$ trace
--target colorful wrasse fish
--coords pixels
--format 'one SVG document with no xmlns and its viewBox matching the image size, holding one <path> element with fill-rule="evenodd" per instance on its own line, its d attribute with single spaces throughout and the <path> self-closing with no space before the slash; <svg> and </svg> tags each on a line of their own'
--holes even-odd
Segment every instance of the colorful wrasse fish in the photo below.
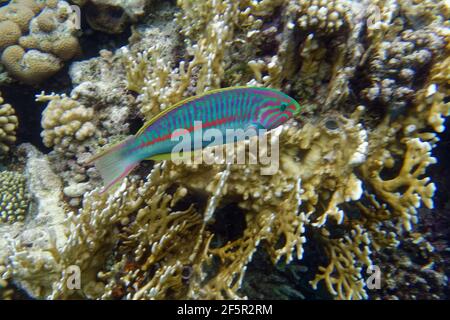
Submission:
<svg viewBox="0 0 450 320">
<path fill-rule="evenodd" d="M 201 95 L 186 99 L 163 111 L 145 124 L 135 135 L 91 158 L 87 163 L 94 162 L 106 185 L 105 191 L 128 175 L 141 161 L 146 159 L 157 160 L 170 159 L 170 155 L 174 147 L 179 143 L 176 139 L 172 139 L 172 133 L 178 129 L 182 129 L 190 135 L 194 135 L 196 130 L 213 128 L 219 129 L 225 137 L 229 129 L 241 129 L 245 130 L 249 128 L 270 130 L 280 125 L 299 112 L 300 108 L 299 104 L 287 95 L 274 89 L 253 87 L 233 87 L 206 92 Z M 200 147 L 211 146 L 211 141 L 201 141 Z"/>
</svg>

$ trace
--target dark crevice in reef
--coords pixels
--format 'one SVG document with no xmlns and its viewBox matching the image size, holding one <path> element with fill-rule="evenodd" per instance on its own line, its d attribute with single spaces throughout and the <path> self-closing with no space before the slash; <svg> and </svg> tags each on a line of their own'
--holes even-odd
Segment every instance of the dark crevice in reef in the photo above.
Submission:
<svg viewBox="0 0 450 320">
<path fill-rule="evenodd" d="M 446 98 L 445 96 L 443 102 L 445 103 L 449 103 L 450 101 L 450 96 L 446 96 Z"/>
<path fill-rule="evenodd" d="M 314 241 L 312 234 L 307 229 L 306 237 L 313 240 L 307 241 L 304 245 L 304 254 L 302 260 L 295 259 L 288 265 L 282 258 L 275 266 L 272 262 L 263 244 L 258 248 L 248 266 L 240 293 L 246 296 L 250 299 L 259 299 L 292 300 L 303 299 L 310 300 L 333 299 L 321 281 L 319 284 L 317 290 L 314 290 L 308 282 L 312 280 L 318 265 L 326 266 L 328 262 L 325 254 L 318 244 L 318 241 Z"/>
<path fill-rule="evenodd" d="M 214 222 L 211 227 L 211 232 L 215 235 L 213 239 L 212 246 L 215 247 L 223 245 L 229 241 L 233 241 L 241 238 L 246 227 L 245 213 L 234 203 L 232 203 L 216 210 L 214 217 Z"/>
<path fill-rule="evenodd" d="M 349 94 L 348 104 L 356 106 L 360 105 L 364 105 L 368 114 L 363 121 L 364 125 L 373 127 L 377 126 L 387 113 L 386 109 L 380 107 L 379 101 L 370 101 L 364 98 L 362 92 L 363 90 L 368 88 L 371 86 L 370 73 L 371 67 L 370 62 L 374 53 L 374 48 L 371 48 L 371 42 L 368 38 L 367 25 L 364 24 L 360 33 L 360 41 L 364 49 L 364 55 L 368 55 L 363 63 L 360 62 L 356 67 L 354 74 L 349 80 L 348 86 Z"/>
<path fill-rule="evenodd" d="M 19 84 L 9 87 L 1 87 L 0 91 L 6 103 L 11 104 L 14 108 L 19 121 L 19 127 L 17 133 L 17 140 L 16 145 L 23 143 L 31 143 L 41 151 L 46 153 L 50 151 L 50 148 L 45 147 L 40 136 L 41 129 L 41 115 L 47 104 L 35 101 L 35 95 L 40 93 L 43 91 L 49 93 L 53 91 L 57 92 L 61 92 L 62 88 L 59 90 L 49 81 L 39 88 L 39 90 L 33 87 Z"/>
<path fill-rule="evenodd" d="M 429 167 L 428 172 L 433 182 L 436 186 L 436 190 L 434 196 L 434 210 L 436 213 L 435 219 L 437 220 L 441 219 L 438 223 L 445 225 L 445 230 L 450 230 L 450 215 L 447 214 L 450 207 L 450 201 L 449 197 L 450 189 L 450 181 L 448 177 L 450 176 L 450 132 L 448 129 L 438 135 L 440 140 L 432 152 L 433 156 L 437 158 L 438 163 Z M 445 126 L 448 128 L 450 125 L 450 121 L 448 117 L 445 122 Z M 450 260 L 450 252 L 447 251 L 449 258 Z"/>
<path fill-rule="evenodd" d="M 378 101 L 370 101 L 362 97 L 362 91 L 367 88 L 371 87 L 371 82 L 368 74 L 370 67 L 369 61 L 369 57 L 368 60 L 363 64 L 357 66 L 355 71 L 354 76 L 349 79 L 349 91 L 350 93 L 349 98 L 349 102 L 353 105 L 364 105 L 367 111 L 372 115 L 371 118 L 376 119 L 383 119 L 386 114 L 386 110 L 384 108 L 380 108 Z M 375 125 L 379 123 L 373 124 Z"/>
<path fill-rule="evenodd" d="M 135 133 L 139 131 L 144 124 L 144 122 L 141 118 L 135 117 L 131 119 L 130 118 L 129 125 L 129 132 L 131 133 Z"/>
<path fill-rule="evenodd" d="M 444 208 L 445 204 L 450 202 L 448 196 L 450 192 L 450 185 L 448 177 L 450 176 L 450 167 L 447 165 L 450 164 L 450 131 L 446 129 L 443 133 L 437 134 L 440 140 L 437 144 L 436 148 L 433 150 L 433 154 L 438 160 L 438 165 L 432 165 L 429 170 L 430 174 L 434 176 L 432 180 L 437 186 L 437 190 L 435 194 L 435 203 L 436 207 Z M 450 125 L 450 121 L 448 117 L 445 122 L 445 126 L 448 128 Z"/>
<path fill-rule="evenodd" d="M 427 240 L 431 241 L 432 245 L 435 247 L 435 251 L 441 255 L 441 265 L 446 276 L 450 278 L 450 250 L 449 252 L 450 216 L 448 213 L 450 206 L 449 194 L 450 192 L 450 181 L 448 177 L 450 176 L 450 145 L 450 132 L 448 129 L 439 135 L 440 141 L 433 151 L 433 155 L 438 159 L 438 164 L 430 167 L 429 172 L 432 180 L 436 186 L 436 191 L 434 197 L 434 205 L 433 214 L 429 214 L 426 210 L 418 211 L 423 214 L 420 217 L 422 229 L 428 233 Z M 444 288 L 445 299 L 450 298 L 450 286 Z M 447 118 L 445 122 L 446 127 L 450 126 L 450 120 Z"/>
<path fill-rule="evenodd" d="M 18 285 L 17 285 L 14 283 L 10 283 L 7 288 L 13 290 L 13 293 L 12 300 L 37 300 L 32 297 L 23 289 Z"/>
<path fill-rule="evenodd" d="M 104 49 L 108 50 L 113 51 L 119 48 L 128 44 L 128 39 L 131 35 L 131 27 L 127 27 L 126 30 L 119 34 L 110 34 L 99 31 L 94 30 L 87 24 L 86 19 L 86 15 L 85 10 L 81 10 L 82 15 L 81 22 L 81 29 L 83 31 L 79 39 L 82 55 L 78 60 L 83 61 L 90 58 L 97 57 L 100 50 Z"/>
</svg>

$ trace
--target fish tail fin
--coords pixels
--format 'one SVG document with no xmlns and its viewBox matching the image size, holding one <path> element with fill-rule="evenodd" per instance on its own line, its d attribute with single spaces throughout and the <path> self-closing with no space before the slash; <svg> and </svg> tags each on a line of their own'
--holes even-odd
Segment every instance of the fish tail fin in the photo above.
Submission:
<svg viewBox="0 0 450 320">
<path fill-rule="evenodd" d="M 139 164 L 140 160 L 135 158 L 124 149 L 134 142 L 136 138 L 132 136 L 122 142 L 117 144 L 116 144 L 94 156 L 87 161 L 87 163 L 94 163 L 104 182 L 105 186 L 101 193 L 105 192 L 123 179 Z"/>
</svg>

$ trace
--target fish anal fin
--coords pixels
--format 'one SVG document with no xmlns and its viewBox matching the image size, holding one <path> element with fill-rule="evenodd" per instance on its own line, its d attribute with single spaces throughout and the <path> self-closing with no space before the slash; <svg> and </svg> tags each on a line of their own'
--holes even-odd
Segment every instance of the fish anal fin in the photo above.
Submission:
<svg viewBox="0 0 450 320">
<path fill-rule="evenodd" d="M 152 160 L 157 161 L 170 160 L 172 156 L 172 154 L 170 153 L 162 153 L 164 154 L 160 154 L 154 155 L 148 158 L 145 159 L 147 160 Z"/>
</svg>

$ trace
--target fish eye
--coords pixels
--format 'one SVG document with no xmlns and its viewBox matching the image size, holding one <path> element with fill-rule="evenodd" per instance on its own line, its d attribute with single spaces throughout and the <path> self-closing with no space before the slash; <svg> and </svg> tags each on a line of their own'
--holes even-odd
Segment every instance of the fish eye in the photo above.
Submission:
<svg viewBox="0 0 450 320">
<path fill-rule="evenodd" d="M 282 112 L 286 110 L 287 106 L 287 103 L 286 102 L 282 102 L 280 106 L 280 109 Z"/>
</svg>

